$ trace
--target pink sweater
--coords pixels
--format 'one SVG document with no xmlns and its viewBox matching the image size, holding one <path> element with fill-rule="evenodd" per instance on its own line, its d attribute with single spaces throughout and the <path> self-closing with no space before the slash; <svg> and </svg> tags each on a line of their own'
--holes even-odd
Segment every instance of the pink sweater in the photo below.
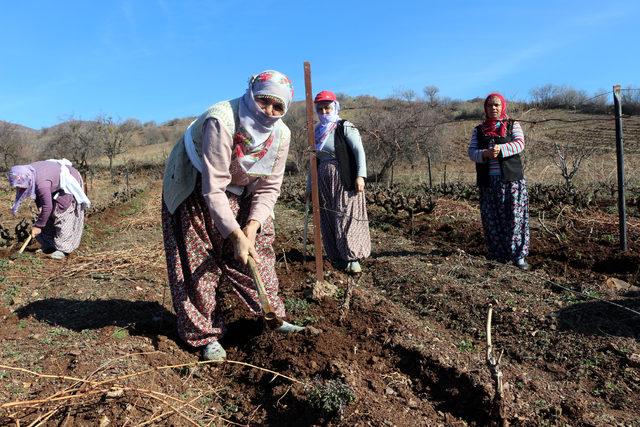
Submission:
<svg viewBox="0 0 640 427">
<path fill-rule="evenodd" d="M 290 142 L 286 140 L 280 144 L 278 157 L 272 175 L 265 177 L 253 177 L 246 174 L 232 154 L 233 142 L 232 136 L 225 130 L 214 117 L 206 121 L 204 126 L 202 150 L 203 154 L 202 192 L 216 227 L 223 238 L 227 238 L 229 234 L 240 227 L 230 207 L 229 201 L 225 192 L 228 185 L 247 186 L 253 197 L 248 220 L 257 220 L 262 226 L 272 212 L 280 192 Z"/>
</svg>

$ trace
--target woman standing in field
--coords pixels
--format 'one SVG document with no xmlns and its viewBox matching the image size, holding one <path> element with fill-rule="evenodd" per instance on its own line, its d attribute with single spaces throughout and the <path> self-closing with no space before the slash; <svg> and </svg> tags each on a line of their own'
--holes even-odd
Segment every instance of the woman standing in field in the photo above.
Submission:
<svg viewBox="0 0 640 427">
<path fill-rule="evenodd" d="M 79 246 L 84 228 L 85 209 L 90 206 L 90 202 L 83 190 L 83 181 L 79 173 L 67 159 L 57 160 L 52 159 L 24 165 L 13 166 L 8 173 L 8 179 L 11 186 L 16 189 L 16 197 L 11 211 L 15 217 L 22 202 L 30 198 L 35 199 L 36 205 L 40 210 L 38 217 L 31 230 L 31 236 L 37 239 L 41 245 L 42 251 L 54 259 L 62 259 Z"/>
<path fill-rule="evenodd" d="M 316 95 L 314 102 L 319 121 L 315 128 L 315 145 L 318 164 L 318 181 L 321 205 L 321 227 L 323 243 L 327 256 L 350 273 L 361 273 L 360 261 L 370 255 L 371 243 L 364 191 L 365 179 L 367 175 L 365 153 L 359 132 L 353 124 L 339 117 L 339 104 L 334 93 L 329 91 L 322 91 Z"/>
<path fill-rule="evenodd" d="M 162 224 L 169 280 L 177 321 L 179 335 L 189 345 L 202 348 L 202 357 L 206 360 L 223 360 L 227 354 L 218 341 L 225 331 L 216 292 L 221 281 L 226 280 L 252 313 L 259 314 L 261 309 L 257 293 L 247 267 L 248 256 L 254 257 L 267 291 L 269 300 L 278 317 L 285 317 L 284 305 L 278 294 L 278 281 L 275 271 L 273 208 L 279 195 L 290 141 L 290 131 L 281 119 L 286 113 L 293 96 L 293 88 L 289 79 L 279 72 L 268 70 L 253 76 L 244 95 L 235 99 L 216 103 L 199 116 L 186 130 L 183 136 L 174 147 L 167 161 L 163 184 Z M 301 327 L 285 322 L 277 331 L 287 333 L 299 331 Z"/>
<path fill-rule="evenodd" d="M 468 150 L 469 158 L 476 163 L 477 183 L 479 187 L 481 216 L 489 257 L 502 262 L 512 262 L 521 269 L 528 270 L 529 266 L 525 258 L 529 252 L 529 226 L 528 195 L 521 158 L 525 145 L 524 135 L 520 124 L 509 118 L 506 113 L 507 102 L 500 93 L 492 93 L 487 96 L 484 103 L 485 121 L 474 128 Z"/>
</svg>

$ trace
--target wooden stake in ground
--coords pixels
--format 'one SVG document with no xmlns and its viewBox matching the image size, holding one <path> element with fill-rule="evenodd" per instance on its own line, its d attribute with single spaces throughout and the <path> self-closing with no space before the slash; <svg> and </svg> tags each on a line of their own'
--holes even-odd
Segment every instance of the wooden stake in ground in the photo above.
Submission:
<svg viewBox="0 0 640 427">
<path fill-rule="evenodd" d="M 323 257 L 320 229 L 320 222 L 318 182 L 317 163 L 315 148 L 314 121 L 314 110 L 313 106 L 310 63 L 305 60 L 304 67 L 306 102 L 307 128 L 307 133 L 310 151 L 311 151 L 310 158 L 311 186 L 313 213 L 314 235 L 315 258 L 316 264 L 316 285 L 322 283 L 324 279 L 322 256 Z"/>
<path fill-rule="evenodd" d="M 486 333 L 487 347 L 487 365 L 495 384 L 495 392 L 493 406 L 491 412 L 492 417 L 497 420 L 501 427 L 508 427 L 508 422 L 504 405 L 504 392 L 502 380 L 503 375 L 501 371 L 500 365 L 503 353 L 502 351 L 497 359 L 496 359 L 492 344 L 491 333 L 492 311 L 492 304 L 489 304 L 489 309 L 487 319 Z"/>
</svg>

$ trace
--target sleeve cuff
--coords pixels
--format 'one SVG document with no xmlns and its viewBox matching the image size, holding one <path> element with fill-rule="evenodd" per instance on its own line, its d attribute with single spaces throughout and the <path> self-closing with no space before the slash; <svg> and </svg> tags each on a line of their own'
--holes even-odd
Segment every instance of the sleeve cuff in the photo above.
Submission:
<svg viewBox="0 0 640 427">
<path fill-rule="evenodd" d="M 224 239 L 228 238 L 228 237 L 234 230 L 242 228 L 234 218 L 233 221 L 221 222 L 216 222 L 215 225 L 217 229 L 223 238 Z"/>
</svg>

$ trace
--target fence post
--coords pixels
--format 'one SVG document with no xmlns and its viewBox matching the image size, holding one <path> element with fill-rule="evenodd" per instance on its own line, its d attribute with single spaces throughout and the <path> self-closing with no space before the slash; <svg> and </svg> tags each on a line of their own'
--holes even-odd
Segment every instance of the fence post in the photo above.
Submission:
<svg viewBox="0 0 640 427">
<path fill-rule="evenodd" d="M 620 247 L 621 251 L 627 251 L 628 247 L 627 242 L 626 211 L 625 202 L 624 162 L 623 137 L 621 98 L 621 85 L 613 85 L 613 93 L 615 117 L 616 141 L 617 167 L 618 193 L 619 227 L 619 231 Z"/>
<path fill-rule="evenodd" d="M 427 152 L 428 169 L 429 183 L 429 187 L 431 190 L 432 186 L 432 176 L 431 163 L 431 159 L 430 152 Z"/>
<path fill-rule="evenodd" d="M 316 156 L 313 117 L 313 100 L 311 76 L 311 64 L 306 60 L 303 65 L 304 69 L 306 108 L 307 135 L 310 154 L 311 190 L 311 194 L 313 210 L 314 238 L 316 277 L 316 284 L 324 281 L 322 244 L 320 218 L 320 209 L 318 179 L 317 160 Z"/>
</svg>

